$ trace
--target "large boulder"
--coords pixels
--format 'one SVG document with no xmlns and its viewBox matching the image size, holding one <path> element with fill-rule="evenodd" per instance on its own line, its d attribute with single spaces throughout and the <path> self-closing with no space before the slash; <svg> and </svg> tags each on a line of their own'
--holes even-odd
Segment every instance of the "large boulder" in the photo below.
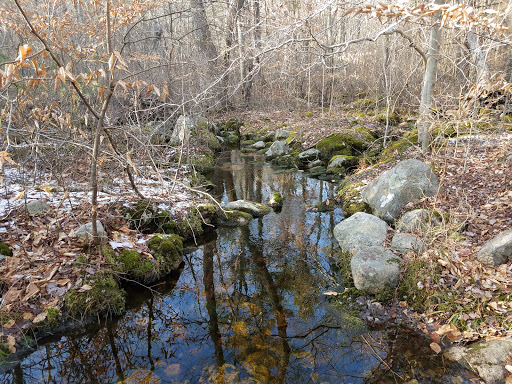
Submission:
<svg viewBox="0 0 512 384">
<path fill-rule="evenodd" d="M 486 243 L 484 245 L 477 254 L 477 259 L 482 263 L 487 265 L 491 265 L 495 266 L 506 263 L 512 256 L 512 230 L 508 230 L 501 233 Z"/>
<path fill-rule="evenodd" d="M 458 362 L 468 369 L 473 371 L 479 375 L 486 383 L 491 384 L 505 383 L 508 373 L 505 368 L 508 361 L 508 357 L 512 351 L 512 339 L 509 338 L 505 339 L 499 339 L 488 341 L 483 341 L 466 346 L 459 345 L 448 348 L 443 355 L 447 360 Z"/>
<path fill-rule="evenodd" d="M 333 232 L 335 237 L 343 251 L 353 254 L 366 247 L 373 246 L 380 246 L 384 243 L 388 229 L 388 225 L 382 220 L 375 216 L 362 212 L 358 212 L 336 225 Z"/>
<path fill-rule="evenodd" d="M 278 156 L 283 156 L 288 154 L 290 149 L 288 143 L 285 142 L 287 141 L 275 141 L 270 147 L 266 153 L 265 154 L 267 158 L 274 158 Z"/>
<path fill-rule="evenodd" d="M 380 246 L 370 246 L 362 249 L 355 253 L 351 260 L 351 269 L 354 282 L 356 288 L 371 293 L 376 294 L 388 289 L 396 287 L 399 284 L 401 259 L 390 251 Z"/>
<path fill-rule="evenodd" d="M 390 170 L 384 173 L 366 187 L 362 192 L 362 199 L 369 204 L 372 210 L 373 214 L 390 223 L 395 221 L 406 204 L 417 201 L 427 196 L 432 196 L 436 194 L 439 186 L 439 180 L 431 169 L 429 165 L 415 159 L 408 159 L 400 163 Z"/>
<path fill-rule="evenodd" d="M 181 115 L 176 122 L 169 141 L 169 144 L 173 146 L 183 144 L 188 146 L 192 130 L 196 124 L 196 121 L 192 118 L 188 116 Z"/>
<path fill-rule="evenodd" d="M 260 217 L 265 215 L 270 212 L 270 208 L 265 205 L 260 203 L 243 200 L 238 200 L 236 201 L 232 201 L 225 205 L 225 208 L 231 210 L 236 210 L 248 213 L 255 217 Z"/>
</svg>

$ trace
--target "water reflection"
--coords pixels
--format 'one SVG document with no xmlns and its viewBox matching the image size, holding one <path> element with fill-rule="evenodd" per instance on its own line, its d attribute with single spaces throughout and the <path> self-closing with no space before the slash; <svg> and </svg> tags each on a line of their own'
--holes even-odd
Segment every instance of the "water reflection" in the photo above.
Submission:
<svg viewBox="0 0 512 384">
<path fill-rule="evenodd" d="M 332 227 L 343 218 L 340 210 L 328 213 L 308 212 L 305 207 L 334 196 L 334 185 L 304 177 L 301 173 L 291 172 L 276 174 L 270 167 L 254 164 L 252 159 L 242 159 L 236 151 L 226 154 L 225 162 L 221 161 L 215 172 L 216 193 L 223 200 L 247 199 L 266 202 L 275 191 L 280 191 L 286 200 L 282 210 L 254 220 L 247 226 L 239 228 L 220 228 L 212 235 L 212 239 L 186 254 L 184 270 L 153 288 L 162 293 L 141 292 L 136 287 L 129 292 L 131 307 L 123 317 L 47 340 L 18 364 L 0 375 L 1 383 L 114 383 L 128 378 L 127 382 L 141 382 L 133 378 L 134 373 L 148 373 L 154 382 L 171 383 L 352 383 L 397 382 L 414 377 L 422 382 L 449 382 L 454 371 L 446 370 L 428 347 L 428 341 L 405 332 L 387 331 L 369 331 L 363 326 L 347 321 L 348 317 L 333 309 L 322 296 L 322 290 L 332 287 L 331 256 L 336 247 L 332 240 Z"/>
</svg>

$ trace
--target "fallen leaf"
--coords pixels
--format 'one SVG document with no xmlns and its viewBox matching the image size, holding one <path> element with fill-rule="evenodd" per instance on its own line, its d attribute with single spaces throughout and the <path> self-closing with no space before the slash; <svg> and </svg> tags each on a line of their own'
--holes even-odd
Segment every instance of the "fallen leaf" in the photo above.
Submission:
<svg viewBox="0 0 512 384">
<path fill-rule="evenodd" d="M 63 286 L 67 284 L 70 280 L 69 278 L 63 278 L 65 279 L 61 279 L 57 281 L 57 283 L 59 286 Z"/>
<path fill-rule="evenodd" d="M 14 336 L 10 335 L 7 336 L 7 341 L 6 343 L 11 353 L 15 353 L 16 352 L 16 348 L 14 347 L 16 343 Z"/>
<path fill-rule="evenodd" d="M 12 327 L 15 323 L 15 320 L 13 319 L 11 320 L 5 324 L 4 323 L 3 327 L 8 329 Z"/>
<path fill-rule="evenodd" d="M 80 287 L 79 292 L 82 292 L 91 290 L 93 288 L 90 285 L 86 284 L 84 284 L 84 285 Z"/>
<path fill-rule="evenodd" d="M 33 323 L 36 324 L 41 322 L 45 320 L 48 314 L 47 310 L 39 314 L 34 318 Z"/>
<path fill-rule="evenodd" d="M 24 320 L 28 321 L 33 319 L 36 316 L 33 313 L 29 312 L 24 312 L 22 316 Z"/>
<path fill-rule="evenodd" d="M 340 294 L 340 293 L 333 291 L 327 291 L 323 293 L 324 295 L 331 296 L 335 296 Z"/>
<path fill-rule="evenodd" d="M 38 294 L 40 291 L 39 287 L 34 283 L 30 283 L 27 287 L 26 290 L 26 294 L 24 298 L 23 297 L 23 301 L 27 301 L 31 298 Z"/>
<path fill-rule="evenodd" d="M 437 354 L 439 354 L 441 352 L 441 348 L 438 343 L 432 342 L 430 345 L 431 349 Z"/>
<path fill-rule="evenodd" d="M 512 365 L 505 365 L 505 369 L 510 372 L 512 373 Z"/>
</svg>

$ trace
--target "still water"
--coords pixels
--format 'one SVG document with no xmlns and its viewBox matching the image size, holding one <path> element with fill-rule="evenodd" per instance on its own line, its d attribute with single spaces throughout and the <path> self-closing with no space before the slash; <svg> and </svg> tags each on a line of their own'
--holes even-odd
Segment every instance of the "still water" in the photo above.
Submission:
<svg viewBox="0 0 512 384">
<path fill-rule="evenodd" d="M 371 330 L 332 305 L 322 292 L 336 289 L 332 256 L 337 250 L 332 234 L 333 227 L 344 218 L 340 209 L 325 213 L 312 212 L 308 207 L 335 195 L 334 184 L 310 178 L 299 172 L 280 172 L 249 157 L 241 157 L 237 150 L 221 155 L 212 178 L 216 186 L 214 194 L 224 202 L 239 199 L 267 202 L 276 190 L 285 198 L 282 210 L 253 220 L 247 227 L 213 229 L 199 246 L 192 247 L 186 252 L 183 270 L 161 282 L 151 291 L 135 287 L 130 288 L 128 310 L 123 317 L 41 340 L 37 349 L 24 357 L 19 363 L 0 374 L 0 383 L 115 383 L 123 380 L 127 383 L 397 383 L 416 379 L 418 383 L 469 383 L 461 370 L 446 366 L 429 348 L 427 339 L 402 330 Z"/>
</svg>

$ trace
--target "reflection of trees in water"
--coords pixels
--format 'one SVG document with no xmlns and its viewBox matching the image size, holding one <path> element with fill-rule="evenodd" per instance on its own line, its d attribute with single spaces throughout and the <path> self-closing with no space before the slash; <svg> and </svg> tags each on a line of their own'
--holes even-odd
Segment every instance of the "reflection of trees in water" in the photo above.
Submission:
<svg viewBox="0 0 512 384">
<path fill-rule="evenodd" d="M 246 165 L 242 167 L 231 167 L 215 173 L 215 177 L 221 176 L 222 194 L 232 200 L 245 197 L 262 202 L 274 191 L 280 190 L 286 200 L 281 214 L 254 219 L 248 226 L 239 228 L 218 228 L 217 238 L 185 256 L 186 268 L 176 289 L 161 296 L 147 296 L 121 319 L 108 323 L 94 332 L 64 336 L 59 340 L 40 349 L 9 372 L 0 376 L 0 382 L 29 383 L 42 382 L 97 383 L 114 382 L 142 367 L 153 370 L 167 382 L 188 382 L 243 383 L 252 379 L 267 383 L 352 382 L 376 382 L 363 378 L 364 372 L 373 369 L 374 377 L 386 380 L 392 370 L 405 377 L 405 372 L 432 369 L 415 362 L 420 359 L 414 350 L 402 348 L 410 342 L 386 333 L 361 334 L 366 330 L 347 328 L 346 322 L 337 315 L 339 309 L 329 310 L 321 302 L 321 289 L 328 284 L 330 256 L 334 252 L 331 231 L 335 223 L 334 214 L 306 213 L 303 202 L 316 203 L 335 193 L 332 185 L 303 177 L 296 173 L 285 173 L 275 176 L 271 168 Z"/>
</svg>

